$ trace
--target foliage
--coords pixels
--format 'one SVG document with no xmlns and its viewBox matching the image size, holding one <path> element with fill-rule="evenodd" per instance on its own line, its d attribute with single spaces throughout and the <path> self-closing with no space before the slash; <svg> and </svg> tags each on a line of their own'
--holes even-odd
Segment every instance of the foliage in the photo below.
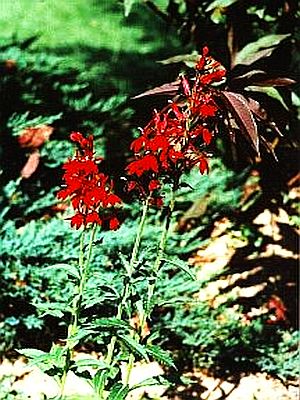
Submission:
<svg viewBox="0 0 300 400">
<path fill-rule="evenodd" d="M 43 48 L 41 44 L 52 47 L 49 37 L 6 41 L 0 48 L 1 68 L 0 84 L 5 106 L 0 109 L 2 169 L 0 271 L 3 281 L 0 291 L 0 310 L 1 354 L 16 348 L 46 372 L 61 377 L 62 385 L 68 370 L 92 380 L 95 389 L 101 394 L 105 386 L 110 390 L 109 399 L 124 399 L 130 391 L 128 384 L 120 384 L 120 362 L 127 363 L 127 381 L 134 361 L 155 359 L 172 371 L 182 361 L 223 374 L 260 369 L 285 379 L 294 378 L 297 372 L 297 333 L 267 325 L 265 316 L 246 322 L 241 308 L 233 308 L 229 303 L 217 308 L 197 300 L 197 295 L 209 282 L 197 280 L 186 260 L 201 245 L 210 241 L 209 235 L 215 221 L 225 215 L 235 222 L 235 227 L 257 247 L 263 242 L 257 230 L 253 231 L 243 202 L 243 185 L 249 174 L 248 160 L 256 160 L 263 184 L 264 159 L 279 159 L 278 168 L 286 181 L 295 173 L 291 146 L 280 137 L 289 135 L 293 142 L 293 129 L 296 125 L 294 73 L 287 64 L 296 65 L 297 13 L 293 13 L 293 1 L 286 2 L 286 8 L 263 1 L 259 9 L 256 4 L 225 0 L 194 2 L 183 0 L 162 0 L 141 2 L 124 0 L 126 20 L 116 35 L 126 42 L 126 51 L 119 49 L 119 41 L 101 41 L 106 55 L 115 54 L 111 63 L 95 57 L 94 44 L 88 22 L 83 29 L 86 46 L 66 63 Z M 170 96 L 173 100 L 152 121 L 135 141 L 135 157 L 160 156 L 162 149 L 146 148 L 146 141 L 152 140 L 153 123 L 159 134 L 164 121 L 174 122 L 185 113 L 185 102 L 198 85 L 213 101 L 212 121 L 207 114 L 189 120 L 193 128 L 200 123 L 210 127 L 210 132 L 202 130 L 201 161 L 208 156 L 202 149 L 211 141 L 213 131 L 218 139 L 211 149 L 223 158 L 212 161 L 210 175 L 201 177 L 193 170 L 183 176 L 177 191 L 172 223 L 172 189 L 167 185 L 161 195 L 165 205 L 161 211 L 148 210 L 147 221 L 139 237 L 139 203 L 126 204 L 120 214 L 121 227 L 118 233 L 102 230 L 88 246 L 95 257 L 84 256 L 85 244 L 79 246 L 79 233 L 71 231 L 62 218 L 70 217 L 65 205 L 57 202 L 55 195 L 61 175 L 60 166 L 74 152 L 66 137 L 66 132 L 82 130 L 92 132 L 101 155 L 107 153 L 109 163 L 103 162 L 104 169 L 119 175 L 124 164 L 132 114 L 122 90 L 134 91 L 149 84 L 146 62 L 137 63 L 133 53 L 152 55 L 159 50 L 162 60 L 156 69 L 162 77 L 172 70 L 181 73 L 175 81 L 150 89 L 138 96 L 145 115 L 152 96 Z M 136 26 L 133 20 L 149 16 L 148 8 L 169 24 L 177 27 L 185 43 L 180 55 L 168 57 L 175 40 L 173 30 L 169 31 L 167 51 L 160 51 L 161 43 L 156 37 L 157 19 L 147 40 L 147 24 Z M 143 169 L 130 174 L 134 181 L 145 184 L 152 170 L 150 184 L 161 190 L 158 184 L 163 169 L 163 182 L 170 183 L 181 167 L 166 158 L 165 163 L 148 165 L 144 160 Z M 200 73 L 194 71 L 195 62 L 199 66 L 206 56 L 207 48 L 199 55 L 198 51 L 207 43 L 223 60 L 229 70 L 226 82 L 222 72 L 215 80 L 213 59 L 208 57 L 213 66 L 206 65 Z M 89 373 L 90 361 L 74 362 L 71 351 L 88 343 L 107 356 L 94 362 L 95 377 Z M 97 5 L 98 27 L 106 9 L 110 21 L 120 21 L 118 5 Z M 278 194 L 262 184 L 265 201 L 278 201 Z M 127 62 L 130 67 L 125 78 L 119 72 Z M 201 74 L 210 79 L 208 89 L 201 82 Z M 175 150 L 186 151 L 186 143 L 178 142 Z M 235 165 L 232 161 L 239 162 L 238 174 L 227 167 Z M 89 17 L 85 5 L 80 8 L 86 22 Z M 98 83 L 86 81 L 99 73 Z M 67 41 L 78 41 L 74 30 Z M 136 243 L 140 252 L 129 256 Z M 121 194 L 122 182 L 117 179 L 116 188 Z M 91 70 L 85 71 L 87 53 Z M 57 53 L 68 54 L 68 49 L 57 49 Z M 145 144 L 137 145 L 139 138 L 144 138 Z M 144 40 L 143 46 L 135 44 L 138 39 Z M 122 179 L 126 188 L 131 181 Z M 200 170 L 207 170 L 206 162 Z M 167 151 L 174 143 L 168 142 Z"/>
<path fill-rule="evenodd" d="M 265 345 L 261 350 L 261 356 L 257 362 L 260 368 L 268 373 L 279 377 L 283 380 L 293 379 L 297 379 L 298 374 L 300 350 L 299 347 L 299 332 L 296 331 L 292 332 L 282 331 L 277 334 L 280 336 L 280 340 L 274 347 L 274 343 L 270 346 Z"/>
</svg>

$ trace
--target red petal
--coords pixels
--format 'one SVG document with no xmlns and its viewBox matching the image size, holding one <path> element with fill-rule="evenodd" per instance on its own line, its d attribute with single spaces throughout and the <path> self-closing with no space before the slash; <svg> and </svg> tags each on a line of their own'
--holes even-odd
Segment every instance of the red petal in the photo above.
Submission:
<svg viewBox="0 0 300 400">
<path fill-rule="evenodd" d="M 114 217 L 110 219 L 109 224 L 109 228 L 110 230 L 114 230 L 119 229 L 117 228 L 121 225 L 120 224 L 119 220 L 115 217 Z"/>
<path fill-rule="evenodd" d="M 204 128 L 203 131 L 203 138 L 204 142 L 208 145 L 210 144 L 213 136 L 211 132 L 208 129 Z"/>
<path fill-rule="evenodd" d="M 209 168 L 208 163 L 206 159 L 205 158 L 201 158 L 199 162 L 199 167 L 201 174 L 204 174 L 206 171 L 208 174 Z"/>
</svg>

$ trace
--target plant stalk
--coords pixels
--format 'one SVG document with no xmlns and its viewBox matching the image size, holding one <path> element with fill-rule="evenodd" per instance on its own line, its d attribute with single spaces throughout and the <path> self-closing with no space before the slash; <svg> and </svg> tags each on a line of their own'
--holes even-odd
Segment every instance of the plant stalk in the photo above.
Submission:
<svg viewBox="0 0 300 400">
<path fill-rule="evenodd" d="M 84 250 L 85 236 L 86 232 L 84 229 L 81 235 L 80 240 L 79 263 L 78 262 L 79 270 L 80 280 L 78 284 L 75 289 L 76 291 L 72 306 L 71 317 L 71 321 L 68 327 L 68 332 L 66 342 L 66 355 L 64 367 L 63 372 L 61 379 L 61 391 L 60 398 L 63 400 L 65 397 L 65 387 L 67 375 L 70 367 L 72 356 L 72 351 L 76 343 L 71 339 L 76 333 L 78 329 L 80 316 L 82 307 L 82 302 L 89 270 L 90 263 L 92 254 L 92 248 L 96 231 L 97 224 L 94 224 L 91 231 L 87 252 L 86 259 L 84 256 Z"/>
<path fill-rule="evenodd" d="M 153 266 L 151 283 L 149 283 L 148 288 L 146 305 L 145 310 L 139 317 L 140 323 L 139 340 L 141 340 L 147 319 L 148 319 L 151 313 L 151 304 L 156 284 L 158 278 L 158 274 L 167 243 L 168 234 L 169 234 L 172 217 L 175 205 L 175 184 L 172 189 L 170 202 L 168 208 L 167 214 L 161 235 L 157 252 L 157 255 Z M 133 367 L 135 358 L 134 354 L 130 354 L 129 361 L 127 365 L 126 373 L 125 384 L 129 384 L 130 377 Z"/>
<path fill-rule="evenodd" d="M 127 271 L 127 279 L 123 289 L 122 297 L 117 309 L 116 318 L 121 319 L 125 307 L 130 295 L 131 289 L 131 280 L 137 260 L 139 250 L 141 242 L 146 220 L 147 215 L 149 208 L 149 202 L 150 198 L 148 198 L 144 201 L 143 206 L 142 213 L 135 240 L 129 264 Z M 107 365 L 111 366 L 113 361 L 113 356 L 117 339 L 117 338 L 114 334 L 111 339 L 107 349 L 107 354 L 105 358 L 105 361 Z M 103 394 L 106 384 L 106 371 L 103 371 L 102 376 L 101 382 L 98 389 L 98 395 L 100 400 L 104 399 L 103 398 Z"/>
</svg>

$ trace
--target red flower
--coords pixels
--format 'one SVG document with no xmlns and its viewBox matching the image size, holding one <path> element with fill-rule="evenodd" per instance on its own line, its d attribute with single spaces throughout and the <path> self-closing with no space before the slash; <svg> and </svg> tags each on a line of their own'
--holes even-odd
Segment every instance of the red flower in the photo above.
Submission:
<svg viewBox="0 0 300 400">
<path fill-rule="evenodd" d="M 118 229 L 118 228 L 120 225 L 119 220 L 115 217 L 114 217 L 110 219 L 109 224 L 109 228 L 110 230 L 114 230 Z"/>
<path fill-rule="evenodd" d="M 144 135 L 141 135 L 141 136 L 133 141 L 130 146 L 130 149 L 136 153 L 137 153 L 142 150 L 145 146 L 147 142 L 147 140 Z"/>
<path fill-rule="evenodd" d="M 148 186 L 150 192 L 151 192 L 159 188 L 160 188 L 160 182 L 157 180 L 151 180 Z"/>
<path fill-rule="evenodd" d="M 75 227 L 77 229 L 81 227 L 83 225 L 85 225 L 85 219 L 84 215 L 78 213 L 71 217 L 71 227 Z"/>
<path fill-rule="evenodd" d="M 208 145 L 209 145 L 211 141 L 213 136 L 211 132 L 206 128 L 204 128 L 202 134 L 204 142 Z"/>
<path fill-rule="evenodd" d="M 158 171 L 158 164 L 157 160 L 155 156 L 149 154 L 138 160 L 132 162 L 127 166 L 127 170 L 130 176 L 131 175 L 136 175 L 140 177 L 146 172 L 152 171 L 157 173 Z"/>
<path fill-rule="evenodd" d="M 102 223 L 101 219 L 100 218 L 98 213 L 94 211 L 90 213 L 86 216 L 86 224 L 90 223 L 94 224 L 95 223 L 99 225 L 103 224 Z"/>
<path fill-rule="evenodd" d="M 150 195 L 153 201 L 158 195 L 157 189 L 161 187 L 161 182 L 174 182 L 176 186 L 181 175 L 198 164 L 201 174 L 208 172 L 208 163 L 202 149 L 211 143 L 216 125 L 215 118 L 219 109 L 215 100 L 216 89 L 209 87 L 211 83 L 222 81 L 226 73 L 225 67 L 208 55 L 209 49 L 204 47 L 200 58 L 195 67 L 195 73 L 192 79 L 181 75 L 181 86 L 182 92 L 177 103 L 171 102 L 160 112 L 155 110 L 153 117 L 143 130 L 141 136 L 133 141 L 130 147 L 135 153 L 135 159 L 127 167 L 128 174 L 132 176 L 132 181 L 128 183 L 128 190 L 136 190 L 144 198 Z"/>
<path fill-rule="evenodd" d="M 208 163 L 206 159 L 205 158 L 201 158 L 199 161 L 199 169 L 202 175 L 203 174 L 206 172 L 208 173 L 209 169 Z"/>
<path fill-rule="evenodd" d="M 93 137 L 90 135 L 86 140 L 80 132 L 73 132 L 70 136 L 72 141 L 78 143 L 78 148 L 73 159 L 68 160 L 63 166 L 64 171 L 63 180 L 66 187 L 58 192 L 57 197 L 64 200 L 70 198 L 75 214 L 71 219 L 71 226 L 77 229 L 82 226 L 86 227 L 89 224 L 96 224 L 101 225 L 102 221 L 101 214 L 113 213 L 113 206 L 121 203 L 121 199 L 112 192 L 112 183 L 108 177 L 99 171 L 98 163 L 100 158 L 95 158 L 94 152 Z M 113 224 L 114 228 L 117 225 Z M 115 218 L 114 216 L 109 218 Z"/>
</svg>

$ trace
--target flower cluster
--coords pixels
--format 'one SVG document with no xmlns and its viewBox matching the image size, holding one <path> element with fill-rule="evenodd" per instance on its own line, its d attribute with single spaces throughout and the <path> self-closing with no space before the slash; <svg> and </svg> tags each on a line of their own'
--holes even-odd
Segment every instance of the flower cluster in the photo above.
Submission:
<svg viewBox="0 0 300 400">
<path fill-rule="evenodd" d="M 209 145 L 214 135 L 217 114 L 219 110 L 214 98 L 214 90 L 210 85 L 217 82 L 222 82 L 226 72 L 225 68 L 218 62 L 208 55 L 208 50 L 205 46 L 201 57 L 195 67 L 195 76 L 189 80 L 185 76 L 181 76 L 181 85 L 182 93 L 177 102 L 171 102 L 160 112 L 154 111 L 153 117 L 146 127 L 141 131 L 141 135 L 130 144 L 136 158 L 127 166 L 127 171 L 131 178 L 129 190 L 136 189 L 144 197 L 150 195 L 155 198 L 156 191 L 163 181 L 178 182 L 182 173 L 189 170 L 197 164 L 202 174 L 208 171 L 208 165 L 205 147 Z"/>
<path fill-rule="evenodd" d="M 112 192 L 113 186 L 113 182 L 104 174 L 99 171 L 98 165 L 102 160 L 95 157 L 94 150 L 94 144 L 92 135 L 85 139 L 82 134 L 78 132 L 73 132 L 70 136 L 71 140 L 76 143 L 78 147 L 74 157 L 66 162 L 63 166 L 65 172 L 63 176 L 64 188 L 58 192 L 57 197 L 64 200 L 69 197 L 75 213 L 71 218 L 71 226 L 76 228 L 85 227 L 90 224 L 96 224 L 101 225 L 105 222 L 108 222 L 109 228 L 113 230 L 118 228 L 119 222 L 114 212 L 114 206 L 121 204 L 120 198 Z"/>
</svg>

